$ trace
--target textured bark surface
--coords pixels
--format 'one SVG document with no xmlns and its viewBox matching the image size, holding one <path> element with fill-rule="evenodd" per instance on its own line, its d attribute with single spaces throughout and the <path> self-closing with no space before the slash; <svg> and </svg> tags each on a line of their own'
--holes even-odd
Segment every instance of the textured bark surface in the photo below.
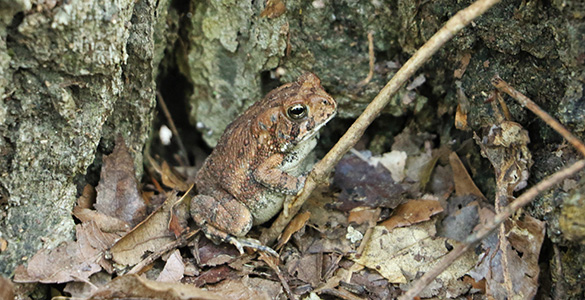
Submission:
<svg viewBox="0 0 585 300">
<path fill-rule="evenodd" d="M 209 145 L 214 146 L 225 127 L 238 114 L 280 82 L 290 82 L 304 71 L 312 71 L 320 77 L 324 87 L 340 104 L 340 117 L 356 117 L 403 62 L 458 10 L 468 5 L 470 1 L 439 0 L 435 1 L 388 0 L 374 1 L 282 1 L 287 10 L 261 17 L 267 1 L 109 0 L 96 1 L 82 0 L 58 1 L 0 0 L 0 237 L 9 241 L 9 250 L 0 253 L 0 273 L 10 274 L 15 266 L 44 246 L 53 246 L 72 237 L 73 222 L 69 212 L 86 173 L 98 174 L 102 153 L 111 152 L 116 135 L 122 135 L 134 153 L 137 170 L 141 172 L 142 152 L 150 130 L 158 73 L 173 79 L 183 76 L 188 84 L 178 87 L 187 91 L 184 99 L 166 99 L 170 106 L 181 107 L 188 102 L 192 127 L 182 129 L 189 131 L 196 127 Z M 418 73 L 427 81 L 403 89 L 393 100 L 380 119 L 369 146 L 374 152 L 387 151 L 394 132 L 401 131 L 404 121 L 415 122 L 419 131 L 437 133 L 444 144 L 464 134 L 453 129 L 455 111 L 463 96 L 467 101 L 469 128 L 476 131 L 495 122 L 491 105 L 485 103 L 493 89 L 489 79 L 497 74 L 539 104 L 581 137 L 585 137 L 585 4 L 580 0 L 526 1 L 502 1 L 465 29 Z M 556 245 L 562 246 L 557 262 L 562 265 L 551 268 L 551 276 L 557 283 L 557 298 L 577 297 L 583 293 L 581 274 L 585 256 L 581 245 L 585 232 L 578 221 L 582 213 L 582 192 L 576 191 L 576 182 L 546 193 L 530 210 L 533 216 L 547 220 L 549 238 Z M 530 185 L 576 158 L 572 151 L 562 151 L 562 138 L 517 104 L 508 101 L 512 116 L 530 132 L 530 148 L 535 158 Z M 477 152 L 468 160 L 475 170 L 475 180 L 489 197 L 494 178 Z M 365 85 L 358 84 L 369 72 L 368 33 L 373 35 L 376 62 L 372 79 Z M 465 65 L 465 71 L 459 79 L 453 73 Z"/>
<path fill-rule="evenodd" d="M 85 183 L 84 175 L 96 158 L 101 159 L 102 153 L 111 151 L 116 136 L 122 135 L 133 152 L 137 170 L 142 170 L 142 151 L 150 130 L 155 100 L 155 78 L 162 51 L 166 46 L 166 17 L 170 1 L 135 1 L 131 0 L 89 1 L 34 1 L 0 1 L 2 19 L 0 49 L 0 145 L 0 186 L 2 193 L 1 237 L 8 241 L 8 249 L 0 254 L 0 273 L 10 274 L 16 264 L 24 262 L 41 247 L 52 247 L 73 237 L 73 220 L 70 213 L 79 187 Z M 161 37 L 155 42 L 155 32 Z"/>
</svg>

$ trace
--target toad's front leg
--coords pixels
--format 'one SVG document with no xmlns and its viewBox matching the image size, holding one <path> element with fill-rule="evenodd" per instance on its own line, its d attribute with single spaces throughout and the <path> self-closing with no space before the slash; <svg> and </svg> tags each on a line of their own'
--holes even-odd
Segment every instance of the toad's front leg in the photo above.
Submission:
<svg viewBox="0 0 585 300">
<path fill-rule="evenodd" d="M 279 168 L 285 158 L 285 154 L 278 153 L 271 156 L 260 164 L 254 172 L 253 176 L 256 181 L 273 191 L 287 195 L 298 195 L 303 189 L 306 179 L 306 175 L 295 177 L 283 171 Z"/>
<path fill-rule="evenodd" d="M 228 242 L 236 246 L 240 253 L 243 253 L 243 247 L 251 248 L 270 253 L 275 256 L 279 256 L 275 251 L 256 240 L 244 237 L 252 227 L 253 221 L 252 215 L 246 206 L 227 193 L 222 197 L 215 198 L 207 195 L 196 195 L 191 199 L 190 208 L 190 213 L 195 222 L 199 225 L 206 236 L 214 242 Z"/>
</svg>

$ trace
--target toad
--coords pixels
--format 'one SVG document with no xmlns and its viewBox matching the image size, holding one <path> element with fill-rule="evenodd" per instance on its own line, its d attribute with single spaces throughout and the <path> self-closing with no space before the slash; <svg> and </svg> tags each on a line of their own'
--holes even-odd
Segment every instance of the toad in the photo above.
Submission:
<svg viewBox="0 0 585 300">
<path fill-rule="evenodd" d="M 255 103 L 229 125 L 197 174 L 195 183 L 199 194 L 191 198 L 190 213 L 195 222 L 199 225 L 206 236 L 216 242 L 222 241 L 234 244 L 242 254 L 244 246 L 276 254 L 271 248 L 262 245 L 257 240 L 245 238 L 252 226 L 266 222 L 279 212 L 292 199 L 301 192 L 304 186 L 307 174 L 313 162 L 308 157 L 316 144 L 318 131 L 336 114 L 337 103 L 321 86 L 319 78 L 311 73 L 305 73 L 295 82 L 283 85 L 271 91 L 261 100 Z"/>
</svg>

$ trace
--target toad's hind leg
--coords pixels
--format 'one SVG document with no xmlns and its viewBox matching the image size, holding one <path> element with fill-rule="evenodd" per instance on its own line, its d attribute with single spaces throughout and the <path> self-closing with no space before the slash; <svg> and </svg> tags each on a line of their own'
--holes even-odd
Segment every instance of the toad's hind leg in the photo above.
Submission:
<svg viewBox="0 0 585 300">
<path fill-rule="evenodd" d="M 243 247 L 247 247 L 257 249 L 278 256 L 271 248 L 263 245 L 258 241 L 253 239 L 243 238 L 251 228 L 253 223 L 253 218 L 248 208 L 243 204 L 231 196 L 227 195 L 218 199 L 205 195 L 197 195 L 191 199 L 190 213 L 195 222 L 199 225 L 207 237 L 215 241 L 222 241 L 231 243 L 243 254 Z"/>
</svg>

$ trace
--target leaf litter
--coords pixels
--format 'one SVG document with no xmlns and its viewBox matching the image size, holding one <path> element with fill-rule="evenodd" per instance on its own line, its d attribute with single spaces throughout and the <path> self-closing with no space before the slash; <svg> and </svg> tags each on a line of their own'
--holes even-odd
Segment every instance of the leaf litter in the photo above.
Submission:
<svg viewBox="0 0 585 300">
<path fill-rule="evenodd" d="M 348 299 L 382 299 L 395 298 L 440 258 L 494 214 L 494 208 L 480 191 L 456 153 L 444 148 L 433 148 L 433 135 L 415 132 L 408 128 L 395 137 L 391 152 L 376 155 L 363 151 L 354 151 L 343 158 L 337 166 L 331 185 L 325 184 L 316 190 L 280 238 L 276 248 L 280 253 L 279 260 L 252 252 L 242 255 L 230 244 L 214 244 L 202 235 L 185 238 L 187 232 L 196 227 L 189 218 L 186 199 L 169 190 L 139 190 L 130 153 L 120 139 L 112 155 L 106 156 L 98 189 L 86 187 L 72 213 L 81 222 L 77 227 L 77 240 L 65 243 L 52 250 L 41 250 L 27 264 L 16 271 L 15 282 L 68 283 L 64 291 L 70 295 L 87 299 L 109 299 L 115 296 L 175 299 L 277 299 L 333 295 Z M 510 294 L 500 282 L 510 282 L 515 291 L 528 295 L 533 285 L 526 283 L 527 278 L 538 279 L 538 255 L 544 234 L 543 223 L 528 216 L 506 222 L 507 251 L 502 251 L 495 235 L 485 240 L 476 250 L 466 254 L 449 267 L 422 292 L 421 298 L 445 297 L 451 298 L 480 293 L 487 297 L 497 297 Z M 189 184 L 164 161 L 156 164 L 156 172 L 165 187 L 184 192 Z M 136 275 L 124 275 L 128 270 L 145 262 Z M 256 238 L 262 229 L 260 225 L 249 233 Z M 509 268 L 502 268 L 501 261 L 507 261 Z M 512 268 L 519 272 L 504 276 Z"/>
</svg>

